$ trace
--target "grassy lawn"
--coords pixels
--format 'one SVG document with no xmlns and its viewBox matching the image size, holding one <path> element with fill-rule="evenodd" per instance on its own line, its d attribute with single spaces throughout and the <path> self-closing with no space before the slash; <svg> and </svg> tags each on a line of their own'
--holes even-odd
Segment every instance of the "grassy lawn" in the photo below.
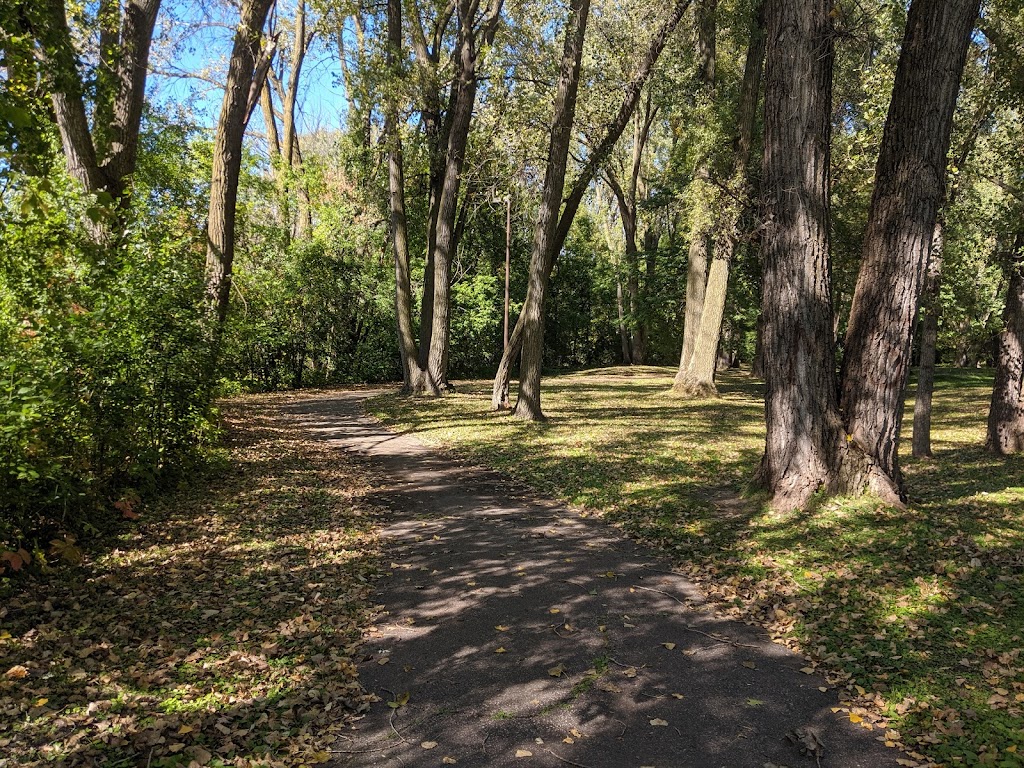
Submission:
<svg viewBox="0 0 1024 768">
<path fill-rule="evenodd" d="M 462 383 L 457 393 L 438 400 L 382 397 L 372 407 L 395 428 L 507 473 L 576 506 L 584 514 L 599 514 L 663 551 L 731 615 L 763 624 L 775 639 L 805 653 L 840 691 L 840 714 L 877 732 L 879 739 L 906 747 L 905 765 L 1024 766 L 1024 459 L 991 457 L 981 447 L 992 379 L 988 371 L 941 371 L 934 404 L 933 460 L 903 459 L 912 499 L 908 512 L 896 512 L 862 500 L 828 501 L 804 512 L 782 515 L 766 510 L 762 500 L 745 492 L 763 448 L 763 411 L 760 386 L 736 371 L 721 376 L 719 399 L 682 402 L 666 396 L 673 371 L 656 368 L 595 370 L 545 380 L 546 424 L 527 424 L 489 412 L 490 381 Z"/>
<path fill-rule="evenodd" d="M 289 396 L 238 399 L 224 406 L 229 438 L 225 461 L 205 476 L 193 477 L 151 507 L 127 511 L 140 519 L 123 536 L 86 552 L 70 551 L 83 562 L 29 575 L 0 592 L 0 765 L 137 766 L 290 766 L 326 762 L 336 735 L 369 700 L 358 683 L 352 658 L 372 610 L 368 600 L 375 563 L 375 512 L 360 499 L 371 481 L 322 442 L 310 440 L 267 407 Z"/>
</svg>

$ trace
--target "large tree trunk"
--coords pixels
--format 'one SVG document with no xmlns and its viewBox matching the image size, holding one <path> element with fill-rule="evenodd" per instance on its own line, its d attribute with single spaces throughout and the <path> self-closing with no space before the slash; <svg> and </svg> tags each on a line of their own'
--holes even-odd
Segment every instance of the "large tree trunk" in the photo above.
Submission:
<svg viewBox="0 0 1024 768">
<path fill-rule="evenodd" d="M 906 383 L 910 366 L 913 329 L 918 310 L 938 210 L 945 195 L 945 177 L 953 115 L 970 37 L 978 14 L 979 0 L 912 0 L 880 152 L 861 265 L 846 335 L 841 404 L 847 431 L 853 442 L 874 460 L 906 498 L 897 455 Z"/>
<path fill-rule="evenodd" d="M 1009 285 L 1004 313 L 1004 329 L 999 335 L 996 372 L 988 421 L 986 446 L 990 451 L 1005 455 L 1024 451 L 1024 397 L 1021 392 L 1024 385 L 1024 257 L 1024 235 L 1018 235 L 1015 244 Z"/>
<path fill-rule="evenodd" d="M 769 0 L 766 10 L 767 49 L 766 66 L 764 190 L 766 228 L 762 249 L 764 259 L 763 300 L 766 397 L 766 446 L 756 479 L 771 493 L 774 506 L 783 509 L 804 506 L 819 489 L 831 492 L 872 483 L 871 465 L 857 462 L 846 441 L 836 401 L 829 244 L 829 180 L 833 38 L 830 0 Z"/>
<path fill-rule="evenodd" d="M 239 24 L 235 33 L 223 101 L 213 149 L 213 162 L 207 232 L 206 277 L 208 305 L 221 323 L 225 320 L 229 304 L 235 242 L 235 228 L 237 193 L 242 159 L 242 142 L 249 117 L 257 101 L 263 78 L 270 63 L 267 51 L 262 50 L 263 28 L 273 0 L 246 0 L 242 7 Z"/>
<path fill-rule="evenodd" d="M 579 85 L 583 48 L 590 8 L 590 0 L 570 0 L 570 17 L 567 23 L 559 78 L 555 97 L 546 171 L 538 215 L 535 224 L 527 293 L 517 326 L 523 323 L 520 369 L 520 387 L 513 415 L 526 420 L 540 420 L 544 418 L 540 401 L 544 296 L 554 260 L 553 244 L 564 185 Z"/>
<path fill-rule="evenodd" d="M 737 114 L 737 128 L 734 143 L 732 176 L 729 182 L 727 195 L 719 191 L 720 212 L 717 218 L 714 256 L 706 283 L 697 330 L 691 341 L 692 351 L 685 365 L 681 364 L 673 386 L 673 392 L 687 396 L 706 397 L 718 394 L 714 379 L 728 287 L 729 273 L 738 238 L 741 217 L 748 205 L 749 193 L 748 167 L 756 120 L 756 110 L 762 77 L 765 45 L 763 5 L 757 9 L 752 23 Z M 687 341 L 684 335 L 684 358 L 686 354 Z"/>
</svg>

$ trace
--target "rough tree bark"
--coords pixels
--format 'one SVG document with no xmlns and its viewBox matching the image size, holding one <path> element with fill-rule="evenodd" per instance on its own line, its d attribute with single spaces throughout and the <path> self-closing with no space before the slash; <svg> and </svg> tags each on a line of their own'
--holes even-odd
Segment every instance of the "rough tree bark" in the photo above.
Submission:
<svg viewBox="0 0 1024 768">
<path fill-rule="evenodd" d="M 764 190 L 766 228 L 762 249 L 764 264 L 762 308 L 766 390 L 766 446 L 756 480 L 772 495 L 773 506 L 783 509 L 803 506 L 819 489 L 831 492 L 872 483 L 871 465 L 857 462 L 855 452 L 847 443 L 838 409 L 833 337 L 829 243 L 829 184 L 833 35 L 830 0 L 769 0 L 766 6 L 766 60 Z"/>
<path fill-rule="evenodd" d="M 997 454 L 1006 455 L 1024 450 L 1024 355 L 1024 234 L 1017 234 L 1010 266 L 1010 278 L 1004 314 L 1004 330 L 999 334 L 996 373 L 988 419 L 986 445 L 987 449 Z"/>
<path fill-rule="evenodd" d="M 734 141 L 732 172 L 724 192 L 720 190 L 716 197 L 719 202 L 715 228 L 714 255 L 707 278 L 699 322 L 688 363 L 677 372 L 672 392 L 686 396 L 705 397 L 718 394 L 714 380 L 726 300 L 730 267 L 738 240 L 741 217 L 748 206 L 750 197 L 748 167 L 753 140 L 765 49 L 763 3 L 753 17 L 737 113 L 737 126 Z"/>
<path fill-rule="evenodd" d="M 914 322 L 918 311 L 937 213 L 945 194 L 945 175 L 954 111 L 971 33 L 978 15 L 979 0 L 914 0 L 911 5 L 875 175 L 875 182 L 861 264 L 845 340 L 841 406 L 847 431 L 853 442 L 878 464 L 905 499 L 905 492 L 897 455 L 906 381 L 909 373 Z"/>
<path fill-rule="evenodd" d="M 123 226 L 130 200 L 130 178 L 135 169 L 150 49 L 160 0 L 129 0 L 124 7 L 108 2 L 100 4 L 100 76 L 96 79 L 94 92 L 94 119 L 91 131 L 85 101 L 86 89 L 76 62 L 79 58 L 68 22 L 64 0 L 44 0 L 43 9 L 47 29 L 32 30 L 40 45 L 38 54 L 44 64 L 44 75 L 51 89 L 53 107 L 69 173 L 90 193 L 106 192 L 115 200 L 117 215 L 113 220 L 90 224 L 90 233 L 98 244 L 107 243 Z"/>
<path fill-rule="evenodd" d="M 584 167 L 574 182 L 565 201 L 546 255 L 531 254 L 531 271 L 535 255 L 546 268 L 537 275 L 546 287 L 556 258 L 564 243 L 576 213 L 593 178 L 605 162 L 628 123 L 639 101 L 642 90 L 669 38 L 692 0 L 677 0 L 673 10 L 653 38 L 624 94 L 623 100 L 605 135 L 590 154 Z M 539 306 L 532 308 L 528 321 L 525 303 L 508 346 L 504 351 L 492 388 L 492 405 L 497 411 L 506 408 L 508 403 L 509 373 L 512 360 L 521 355 L 525 358 L 527 351 L 523 343 L 526 324 L 539 322 L 542 318 Z M 520 372 L 520 391 L 524 385 L 524 377 L 530 377 L 529 388 L 535 394 L 538 418 L 542 418 L 539 404 L 540 390 L 540 362 L 543 340 L 543 329 L 541 325 L 531 335 L 531 343 L 537 347 L 529 351 L 530 358 L 538 364 L 528 369 L 521 363 Z M 535 302 L 542 301 L 543 296 L 534 294 L 532 300 L 528 291 L 527 300 Z"/>
<path fill-rule="evenodd" d="M 395 266 L 396 286 L 395 301 L 398 341 L 403 373 L 403 392 L 423 391 L 426 385 L 423 370 L 419 365 L 412 323 L 412 296 L 409 257 L 407 218 L 405 208 L 402 144 L 399 126 L 399 107 L 397 95 L 391 94 L 386 107 L 385 134 L 388 145 L 390 231 Z M 402 39 L 402 0 L 387 0 L 387 22 L 388 44 L 386 57 L 390 75 L 397 79 L 400 75 L 399 59 Z"/>
<path fill-rule="evenodd" d="M 246 0 L 242 5 L 239 23 L 235 33 L 224 95 L 213 148 L 213 162 L 207 230 L 206 276 L 208 306 L 221 324 L 225 320 L 229 304 L 235 242 L 235 227 L 237 192 L 242 157 L 242 143 L 248 120 L 258 100 L 266 73 L 270 66 L 273 48 L 263 46 L 263 28 L 273 0 Z"/>
</svg>

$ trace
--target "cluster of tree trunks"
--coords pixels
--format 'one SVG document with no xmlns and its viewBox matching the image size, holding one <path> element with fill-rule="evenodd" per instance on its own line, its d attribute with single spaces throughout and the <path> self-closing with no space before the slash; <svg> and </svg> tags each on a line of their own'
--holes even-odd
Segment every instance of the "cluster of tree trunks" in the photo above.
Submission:
<svg viewBox="0 0 1024 768">
<path fill-rule="evenodd" d="M 841 379 L 836 387 L 829 254 L 829 163 L 833 22 L 829 0 L 768 2 L 764 174 L 766 214 L 763 290 L 767 439 L 758 477 L 778 507 L 802 506 L 816 493 L 858 493 L 868 490 L 897 505 L 906 499 L 897 452 L 914 325 L 919 306 L 938 210 L 945 194 L 945 174 L 954 109 L 971 33 L 979 10 L 978 0 L 914 0 L 911 6 L 875 175 L 875 184 L 861 264 L 846 337 Z"/>
<path fill-rule="evenodd" d="M 405 391 L 437 395 L 449 388 L 447 373 L 449 345 L 451 263 L 457 249 L 460 230 L 457 223 L 461 179 L 478 85 L 478 70 L 482 56 L 493 41 L 501 16 L 503 0 L 492 0 L 480 14 L 480 0 L 459 0 L 437 19 L 429 43 L 420 18 L 413 19 L 413 48 L 422 79 L 428 83 L 421 112 L 430 147 L 430 168 L 426 263 L 418 348 L 413 332 L 407 220 L 398 95 L 394 94 L 387 108 L 387 131 L 389 147 L 389 188 L 391 239 L 395 263 L 397 324 Z M 396 0 L 388 0 L 388 63 L 395 89 L 402 70 L 402 5 Z M 437 81 L 443 35 L 453 14 L 456 22 L 456 40 L 454 49 L 455 75 L 448 89 L 448 107 L 441 107 L 441 89 Z"/>
</svg>

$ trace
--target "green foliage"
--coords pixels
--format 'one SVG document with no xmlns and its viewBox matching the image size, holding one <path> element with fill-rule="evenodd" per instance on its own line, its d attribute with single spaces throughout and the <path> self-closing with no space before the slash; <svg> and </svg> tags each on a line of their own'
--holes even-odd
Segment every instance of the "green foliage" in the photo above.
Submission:
<svg viewBox="0 0 1024 768">
<path fill-rule="evenodd" d="M 198 314 L 200 286 L 193 231 L 176 222 L 177 208 L 146 213 L 145 225 L 131 216 L 128 229 L 109 247 L 101 248 L 89 239 L 82 223 L 88 219 L 105 220 L 112 214 L 102 200 L 84 198 L 65 177 L 54 173 L 48 180 L 15 176 L 0 209 L 0 344 L 3 351 L 0 372 L 0 546 L 42 541 L 62 531 L 84 532 L 102 528 L 123 515 L 111 506 L 127 488 L 150 491 L 168 471 L 191 459 L 212 435 L 208 392 L 203 382 L 209 367 L 209 337 Z M 163 181 L 142 171 L 138 188 L 156 190 Z"/>
</svg>

